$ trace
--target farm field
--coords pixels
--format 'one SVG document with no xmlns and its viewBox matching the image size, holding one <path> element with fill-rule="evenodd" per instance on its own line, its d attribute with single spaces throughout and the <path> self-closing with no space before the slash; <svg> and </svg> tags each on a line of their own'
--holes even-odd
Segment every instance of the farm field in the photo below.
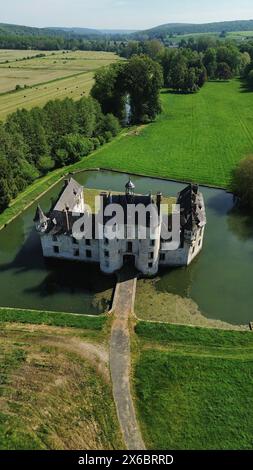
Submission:
<svg viewBox="0 0 253 470">
<path fill-rule="evenodd" d="M 116 169 L 153 176 L 159 176 L 179 180 L 193 181 L 223 187 L 229 187 L 232 170 L 238 161 L 253 152 L 253 119 L 252 115 L 253 99 L 253 93 L 245 91 L 239 79 L 224 83 L 208 82 L 198 94 L 190 95 L 172 94 L 164 91 L 161 96 L 163 108 L 163 112 L 155 122 L 135 132 L 131 130 L 100 150 L 94 155 L 86 159 L 80 166 L 91 167 L 103 167 Z"/>
<path fill-rule="evenodd" d="M 252 38 L 253 36 L 253 31 L 236 31 L 232 32 L 227 32 L 226 36 L 225 37 L 221 37 L 220 33 L 213 32 L 205 33 L 192 33 L 177 35 L 172 36 L 174 37 L 167 36 L 167 40 L 174 44 L 179 44 L 181 40 L 183 40 L 187 41 L 191 38 L 198 40 L 200 38 L 210 37 L 211 38 L 224 41 L 228 39 L 233 40 L 240 42 L 248 38 Z"/>
<path fill-rule="evenodd" d="M 85 94 L 89 94 L 91 88 L 93 83 L 93 73 L 98 68 L 119 60 L 115 54 L 102 52 L 81 52 L 83 51 L 71 52 L 64 51 L 46 53 L 45 57 L 20 60 L 16 61 L 16 53 L 22 51 L 13 51 L 13 61 L 8 51 L 9 63 L 1 63 L 1 55 L 0 58 L 0 119 L 5 119 L 8 114 L 15 111 L 17 108 L 22 107 L 29 109 L 34 106 L 43 106 L 48 100 L 57 98 L 61 99 L 70 96 L 74 99 L 78 99 Z M 17 85 L 21 86 L 22 89 L 14 92 Z"/>
<path fill-rule="evenodd" d="M 38 54 L 42 54 L 46 55 L 51 54 L 55 51 L 48 51 L 28 50 L 22 50 L 4 49 L 0 49 L 0 64 L 2 64 L 6 62 L 7 61 L 11 63 L 17 61 L 23 60 L 29 57 L 30 58 L 37 56 Z"/>
<path fill-rule="evenodd" d="M 2 323 L 0 339 L 1 349 L 1 363 L 0 370 L 1 382 L 0 449 L 10 450 L 57 449 L 111 449 L 123 447 L 111 389 L 108 365 L 108 353 L 100 332 L 82 329 L 56 327 L 43 325 L 22 324 Z"/>
<path fill-rule="evenodd" d="M 191 328 L 160 324 L 150 324 L 141 321 L 136 328 L 139 339 L 139 351 L 136 356 L 135 375 L 135 387 L 137 411 L 147 449 L 196 450 L 243 450 L 252 448 L 252 408 L 253 340 L 251 332 L 242 333 L 208 329 Z"/>
</svg>

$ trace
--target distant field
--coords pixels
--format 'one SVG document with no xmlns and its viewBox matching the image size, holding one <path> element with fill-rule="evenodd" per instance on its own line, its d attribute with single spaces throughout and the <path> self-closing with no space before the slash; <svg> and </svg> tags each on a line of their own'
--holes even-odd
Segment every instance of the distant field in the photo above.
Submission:
<svg viewBox="0 0 253 470">
<path fill-rule="evenodd" d="M 194 33 L 188 34 L 176 35 L 172 37 L 168 36 L 167 39 L 175 44 L 179 43 L 182 40 L 187 40 L 191 38 L 197 39 L 201 37 L 211 37 L 217 39 L 223 40 L 228 39 L 232 39 L 237 41 L 241 41 L 253 37 L 253 31 L 240 31 L 238 32 L 228 32 L 226 36 L 224 38 L 220 36 L 220 33 L 214 33 L 216 32 L 208 33 Z"/>
<path fill-rule="evenodd" d="M 47 52 L 45 57 L 20 60 L 23 57 L 27 57 L 27 52 L 34 52 L 33 56 L 41 52 L 39 51 L 0 51 L 0 119 L 5 119 L 7 115 L 20 107 L 28 109 L 34 106 L 43 106 L 49 99 L 60 98 L 70 96 L 77 99 L 84 95 L 89 93 L 93 83 L 93 73 L 97 68 L 108 65 L 120 59 L 115 54 L 102 52 L 84 52 L 80 51 L 72 52 Z M 17 85 L 30 88 L 23 89 L 17 92 L 13 92 Z M 7 56 L 10 63 L 3 63 L 6 59 Z"/>
<path fill-rule="evenodd" d="M 7 61 L 11 63 L 17 61 L 22 60 L 29 57 L 33 57 L 39 54 L 44 54 L 48 55 L 53 53 L 53 51 L 48 51 L 28 50 L 18 50 L 4 49 L 0 49 L 0 64 L 1 64 Z"/>
<path fill-rule="evenodd" d="M 253 383 L 253 340 L 252 333 L 225 332 L 220 330 L 199 329 L 141 322 L 137 327 L 139 338 L 139 354 L 136 360 L 135 375 L 135 384 L 137 411 L 147 449 L 196 450 L 240 450 L 252 449 L 252 435 L 253 403 L 251 390 Z"/>
<path fill-rule="evenodd" d="M 199 93 L 187 95 L 165 93 L 161 95 L 163 107 L 163 112 L 156 122 L 145 127 L 139 132 L 127 132 L 120 138 L 100 150 L 97 154 L 86 159 L 85 166 L 102 167 L 111 168 L 148 175 L 166 177 L 174 179 L 191 181 L 225 187 L 229 185 L 232 170 L 237 162 L 248 154 L 253 153 L 253 119 L 252 115 L 253 103 L 253 93 L 244 90 L 239 79 L 226 83 L 208 82 Z"/>
</svg>

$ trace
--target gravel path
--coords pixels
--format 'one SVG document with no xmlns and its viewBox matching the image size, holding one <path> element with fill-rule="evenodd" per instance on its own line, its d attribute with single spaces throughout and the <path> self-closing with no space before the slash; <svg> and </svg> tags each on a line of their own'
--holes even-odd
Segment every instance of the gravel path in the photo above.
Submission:
<svg viewBox="0 0 253 470">
<path fill-rule="evenodd" d="M 128 323 L 128 319 L 133 307 L 133 300 L 135 293 L 136 279 L 132 277 L 126 278 L 121 274 L 116 290 L 113 307 L 114 320 L 112 326 L 110 344 L 110 367 L 113 386 L 113 393 L 119 420 L 121 428 L 127 448 L 131 450 L 143 450 L 145 447 L 138 425 L 131 393 L 130 382 L 130 371 L 131 367 L 130 350 L 130 337 Z"/>
</svg>

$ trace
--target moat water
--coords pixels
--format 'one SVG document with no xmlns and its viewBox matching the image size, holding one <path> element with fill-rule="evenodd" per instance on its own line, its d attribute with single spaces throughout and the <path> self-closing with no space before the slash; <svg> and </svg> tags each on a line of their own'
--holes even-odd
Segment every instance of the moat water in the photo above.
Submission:
<svg viewBox="0 0 253 470">
<path fill-rule="evenodd" d="M 166 269 L 160 273 L 156 288 L 164 292 L 168 292 L 192 299 L 197 303 L 204 316 L 236 324 L 244 324 L 253 320 L 253 223 L 249 216 L 241 214 L 234 210 L 233 196 L 222 190 L 201 187 L 205 199 L 208 223 L 206 231 L 203 251 L 188 268 Z M 46 262 L 42 256 L 39 238 L 33 227 L 33 219 L 37 203 L 35 203 L 0 233 L 0 306 L 26 308 L 92 314 L 99 314 L 109 308 L 115 282 L 115 278 L 101 275 L 97 266 L 66 262 Z M 110 172 L 87 171 L 74 176 L 80 183 L 89 188 L 122 191 L 129 175 Z M 137 192 L 142 193 L 162 191 L 164 195 L 174 196 L 186 185 L 179 183 L 132 176 Z M 48 210 L 54 198 L 56 198 L 62 185 L 62 181 L 39 200 L 43 210 Z"/>
</svg>

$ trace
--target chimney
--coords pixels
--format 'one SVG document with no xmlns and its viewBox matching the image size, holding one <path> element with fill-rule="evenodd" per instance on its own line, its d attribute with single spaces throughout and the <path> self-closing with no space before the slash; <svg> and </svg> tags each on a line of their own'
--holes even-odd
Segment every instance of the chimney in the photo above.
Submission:
<svg viewBox="0 0 253 470">
<path fill-rule="evenodd" d="M 69 216 L 69 208 L 67 205 L 65 210 L 66 218 L 67 230 L 69 233 L 70 229 Z"/>
<path fill-rule="evenodd" d="M 157 196 L 156 200 L 157 198 L 157 204 L 158 214 L 160 217 L 161 206 L 162 198 L 162 194 L 160 191 L 158 194 L 157 192 Z"/>
</svg>

